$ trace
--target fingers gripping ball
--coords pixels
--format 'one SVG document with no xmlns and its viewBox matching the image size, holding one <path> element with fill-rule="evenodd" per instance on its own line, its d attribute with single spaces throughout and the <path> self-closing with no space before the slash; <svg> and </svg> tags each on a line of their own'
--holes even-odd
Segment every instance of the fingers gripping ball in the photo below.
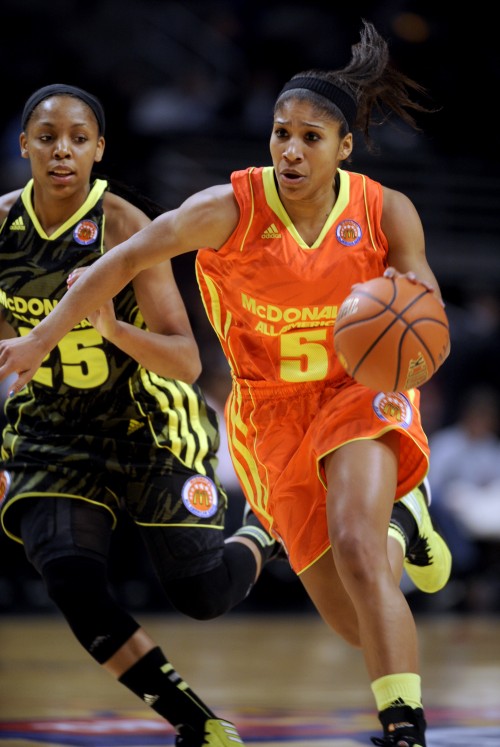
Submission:
<svg viewBox="0 0 500 747">
<path fill-rule="evenodd" d="M 429 380 L 447 358 L 450 348 L 449 323 L 444 309 L 438 298 L 421 284 L 412 283 L 405 277 L 378 277 L 356 286 L 340 307 L 334 329 L 334 339 L 335 349 L 340 362 L 348 374 L 367 387 L 382 391 L 399 391 L 419 387 Z"/>
</svg>

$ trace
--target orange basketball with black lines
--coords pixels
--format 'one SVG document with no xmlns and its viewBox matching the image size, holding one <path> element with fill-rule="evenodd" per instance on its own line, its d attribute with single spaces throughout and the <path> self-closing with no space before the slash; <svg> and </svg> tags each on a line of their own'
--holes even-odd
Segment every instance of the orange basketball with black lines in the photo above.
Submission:
<svg viewBox="0 0 500 747">
<path fill-rule="evenodd" d="M 450 350 L 450 337 L 448 320 L 445 310 L 437 296 L 419 283 L 413 283 L 403 276 L 394 278 L 379 277 L 357 285 L 339 308 L 334 329 L 334 344 L 339 361 L 349 375 L 365 386 L 380 391 L 399 391 L 420 387 L 430 379 L 446 359 Z"/>
</svg>

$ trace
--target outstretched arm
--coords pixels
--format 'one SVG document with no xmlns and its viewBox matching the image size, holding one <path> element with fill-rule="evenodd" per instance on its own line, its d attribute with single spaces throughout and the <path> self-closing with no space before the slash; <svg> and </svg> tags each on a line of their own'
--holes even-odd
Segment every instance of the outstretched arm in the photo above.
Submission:
<svg viewBox="0 0 500 747">
<path fill-rule="evenodd" d="M 15 372 L 19 375 L 12 388 L 13 392 L 19 391 L 33 376 L 44 358 L 73 327 L 112 298 L 140 272 L 173 257 L 205 246 L 218 249 L 232 233 L 238 223 L 239 211 L 230 185 L 220 185 L 203 191 L 189 198 L 178 208 L 161 215 L 146 227 L 99 258 L 68 291 L 65 296 L 47 317 L 25 337 L 0 341 L 0 381 Z"/>
</svg>

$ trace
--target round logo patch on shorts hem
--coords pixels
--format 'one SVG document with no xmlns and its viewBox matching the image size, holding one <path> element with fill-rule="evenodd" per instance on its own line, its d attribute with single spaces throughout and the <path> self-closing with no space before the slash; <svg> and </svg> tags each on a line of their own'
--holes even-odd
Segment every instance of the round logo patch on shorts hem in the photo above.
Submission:
<svg viewBox="0 0 500 747">
<path fill-rule="evenodd" d="M 376 414 L 379 419 L 407 429 L 412 424 L 412 411 L 410 401 L 400 392 L 391 392 L 393 393 L 380 392 L 373 398 L 373 407 Z"/>
<path fill-rule="evenodd" d="M 8 494 L 11 482 L 10 473 L 3 469 L 0 473 L 0 505 L 4 500 Z"/>
<path fill-rule="evenodd" d="M 218 508 L 218 492 L 215 483 L 208 477 L 201 475 L 195 475 L 186 481 L 182 489 L 182 500 L 184 505 L 189 512 L 198 517 L 202 517 L 210 518 L 215 514 Z"/>
</svg>

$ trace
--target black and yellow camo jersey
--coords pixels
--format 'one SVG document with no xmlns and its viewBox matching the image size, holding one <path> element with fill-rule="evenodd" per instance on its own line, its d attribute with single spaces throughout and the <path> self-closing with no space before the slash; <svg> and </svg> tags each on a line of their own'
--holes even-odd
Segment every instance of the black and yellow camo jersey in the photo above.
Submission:
<svg viewBox="0 0 500 747">
<path fill-rule="evenodd" d="M 108 184 L 103 180 L 96 180 L 85 203 L 70 219 L 48 237 L 39 222 L 32 205 L 33 183 L 31 179 L 0 228 L 1 265 L 0 270 L 0 303 L 6 320 L 20 336 L 26 335 L 34 327 L 53 309 L 66 292 L 68 276 L 73 269 L 89 265 L 104 252 L 104 229 L 103 196 Z M 65 336 L 44 362 L 33 378 L 38 394 L 43 395 L 44 391 L 65 395 L 94 390 L 111 391 L 137 371 L 139 365 L 132 359 L 102 337 L 86 320 L 84 320 Z M 114 299 L 117 318 L 144 327 L 132 287 L 128 286 Z"/>
<path fill-rule="evenodd" d="M 3 432 L 2 463 L 10 485 L 1 507 L 2 527 L 12 538 L 18 539 L 16 513 L 9 508 L 21 498 L 51 495 L 81 498 L 101 504 L 113 513 L 121 501 L 137 522 L 144 525 L 199 524 L 222 529 L 226 498 L 215 475 L 219 442 L 218 419 L 197 386 L 161 377 L 145 369 L 106 339 L 85 319 L 60 341 L 44 361 L 27 387 L 6 401 L 4 409 L 7 425 Z M 6 320 L 20 336 L 28 334 L 54 307 L 66 292 L 68 275 L 73 269 L 89 265 L 105 251 L 103 197 L 108 186 L 105 180 L 96 179 L 82 207 L 49 237 L 41 227 L 32 205 L 33 181 L 29 181 L 0 228 L 0 307 Z M 128 285 L 114 299 L 116 318 L 145 328 L 132 285 Z"/>
</svg>

